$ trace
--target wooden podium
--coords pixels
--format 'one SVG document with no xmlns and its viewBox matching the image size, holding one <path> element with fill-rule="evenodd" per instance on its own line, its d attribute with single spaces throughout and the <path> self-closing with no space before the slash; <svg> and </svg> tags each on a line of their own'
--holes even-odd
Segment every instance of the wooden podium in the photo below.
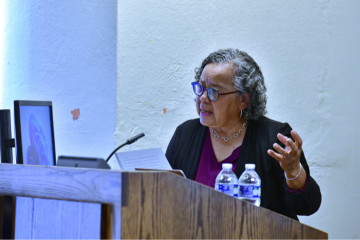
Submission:
<svg viewBox="0 0 360 240">
<path fill-rule="evenodd" d="M 182 238 L 191 239 L 195 238 L 208 239 L 234 238 L 238 239 L 243 238 L 250 239 L 275 238 L 328 239 L 328 234 L 268 210 L 234 198 L 216 191 L 211 188 L 166 172 L 125 172 L 110 170 L 103 170 L 0 164 L 0 195 L 16 196 L 16 206 L 14 226 L 14 238 L 22 239 L 47 238 L 78 238 L 93 239 L 106 238 L 125 239 L 134 238 L 138 239 L 147 238 L 151 239 Z"/>
</svg>

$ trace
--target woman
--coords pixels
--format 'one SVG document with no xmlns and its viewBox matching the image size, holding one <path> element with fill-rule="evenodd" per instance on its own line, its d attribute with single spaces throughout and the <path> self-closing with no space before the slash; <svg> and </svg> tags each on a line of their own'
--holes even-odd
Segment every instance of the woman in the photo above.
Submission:
<svg viewBox="0 0 360 240">
<path fill-rule="evenodd" d="M 266 109 L 266 89 L 262 72 L 254 60 L 247 53 L 232 49 L 226 49 L 210 54 L 196 70 L 195 82 L 192 83 L 194 92 L 196 96 L 196 108 L 200 118 L 186 121 L 177 128 L 169 144 L 166 154 L 167 159 L 174 169 L 182 169 L 187 177 L 191 179 L 214 188 L 215 178 L 221 170 L 222 163 L 232 163 L 234 171 L 238 178 L 245 169 L 245 163 L 255 163 L 257 172 L 262 180 L 261 193 L 261 206 L 276 212 L 298 220 L 297 215 L 309 215 L 315 213 L 321 205 L 321 195 L 319 187 L 310 174 L 309 168 L 302 150 L 302 141 L 299 135 L 286 123 L 280 123 L 265 117 Z"/>
</svg>

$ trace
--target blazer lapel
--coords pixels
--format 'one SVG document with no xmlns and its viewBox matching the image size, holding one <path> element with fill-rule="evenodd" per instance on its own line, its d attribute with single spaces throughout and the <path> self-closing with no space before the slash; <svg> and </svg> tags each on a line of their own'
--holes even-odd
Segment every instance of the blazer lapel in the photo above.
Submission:
<svg viewBox="0 0 360 240">
<path fill-rule="evenodd" d="M 195 140 L 190 140 L 191 143 L 194 143 L 194 145 L 189 147 L 194 151 L 194 152 L 190 154 L 189 159 L 194 159 L 192 162 L 191 166 L 190 175 L 185 177 L 190 179 L 195 180 L 197 172 L 198 167 L 202 153 L 203 148 L 206 136 L 208 129 L 208 127 L 203 126 L 199 120 L 198 125 L 198 126 L 193 135 L 193 138 L 195 138 Z"/>
<path fill-rule="evenodd" d="M 248 125 L 243 142 L 240 151 L 237 163 L 237 165 L 235 173 L 238 178 L 245 170 L 245 164 L 250 162 L 251 148 L 252 150 L 253 143 L 256 137 L 255 138 L 256 126 L 256 121 L 252 120 L 249 120 Z"/>
</svg>

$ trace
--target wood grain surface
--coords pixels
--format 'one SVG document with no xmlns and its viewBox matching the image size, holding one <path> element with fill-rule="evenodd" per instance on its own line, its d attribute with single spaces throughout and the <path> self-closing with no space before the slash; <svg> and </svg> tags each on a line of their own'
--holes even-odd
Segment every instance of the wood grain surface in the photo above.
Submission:
<svg viewBox="0 0 360 240">
<path fill-rule="evenodd" d="M 101 204 L 97 203 L 86 203 L 70 201 L 47 199 L 23 197 L 17 197 L 16 203 L 15 234 L 15 239 L 100 239 Z"/>
<path fill-rule="evenodd" d="M 64 233 L 56 233 L 56 231 L 71 229 L 72 233 L 77 234 L 81 232 L 86 232 L 92 225 L 84 222 L 94 223 L 94 218 L 98 218 L 96 223 L 100 232 L 101 203 L 110 205 L 111 213 L 111 221 L 107 231 L 111 232 L 106 235 L 118 239 L 120 238 L 121 206 L 121 172 L 117 171 L 90 169 L 70 168 L 24 165 L 0 164 L 0 195 L 6 195 L 27 197 L 17 202 L 15 232 L 15 237 L 28 238 L 43 236 L 51 236 L 64 236 L 60 238 L 74 238 Z M 27 223 L 38 232 L 28 236 L 20 235 L 18 227 L 26 225 Z M 55 233 L 43 232 L 48 230 L 55 231 Z M 86 233 L 75 238 L 81 237 L 87 237 Z M 41 221 L 47 217 L 50 218 L 46 221 Z M 63 200 L 64 201 L 47 200 L 49 199 Z M 64 226 L 59 229 L 56 225 Z M 88 203 L 99 203 L 97 204 L 86 204 Z M 53 229 L 48 227 L 54 225 Z M 30 215 L 33 213 L 37 215 Z"/>
<path fill-rule="evenodd" d="M 225 238 L 230 239 L 258 239 L 271 238 L 328 239 L 327 233 L 323 232 L 302 224 L 296 221 L 263 208 L 254 206 L 249 203 L 233 198 L 196 182 L 184 179 L 169 173 L 156 173 L 146 172 L 138 173 L 131 172 L 122 174 L 123 179 L 121 237 L 127 239 L 133 238 L 142 239 L 174 238 L 179 239 L 221 239 Z"/>
<path fill-rule="evenodd" d="M 246 238 L 250 239 L 269 238 L 322 238 L 327 239 L 327 234 L 288 218 L 265 209 L 225 195 L 210 188 L 190 180 L 184 179 L 170 173 L 158 172 L 124 172 L 103 170 L 51 167 L 22 165 L 0 164 L 0 195 L 22 196 L 17 198 L 15 234 L 16 238 L 96 238 L 100 237 L 109 238 L 163 238 L 185 238 L 189 239 L 196 238 L 210 239 L 231 238 Z"/>
</svg>

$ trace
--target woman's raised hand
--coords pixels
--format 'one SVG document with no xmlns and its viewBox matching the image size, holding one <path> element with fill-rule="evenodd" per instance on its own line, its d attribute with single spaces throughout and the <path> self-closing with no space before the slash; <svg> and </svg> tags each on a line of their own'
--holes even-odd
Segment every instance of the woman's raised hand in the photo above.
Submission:
<svg viewBox="0 0 360 240">
<path fill-rule="evenodd" d="M 288 179 L 296 178 L 293 180 L 287 180 L 287 184 L 290 188 L 295 189 L 300 189 L 305 186 L 306 176 L 306 172 L 301 168 L 300 164 L 300 158 L 302 151 L 302 140 L 299 135 L 296 131 L 292 130 L 291 134 L 295 142 L 291 139 L 281 134 L 277 134 L 277 138 L 285 145 L 285 149 L 280 146 L 279 144 L 275 143 L 273 145 L 274 149 L 278 152 L 268 149 L 270 150 L 267 151 L 270 156 L 279 161 L 280 165 L 285 172 Z"/>
</svg>

